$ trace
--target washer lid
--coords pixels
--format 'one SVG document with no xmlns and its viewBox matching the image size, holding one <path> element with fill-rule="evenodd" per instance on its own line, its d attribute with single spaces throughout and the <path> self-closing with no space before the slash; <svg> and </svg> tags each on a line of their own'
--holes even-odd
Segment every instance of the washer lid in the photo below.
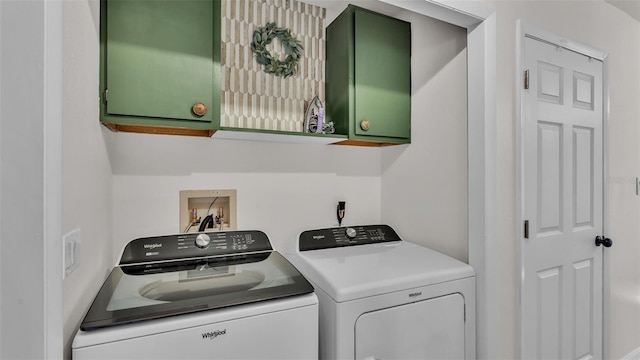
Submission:
<svg viewBox="0 0 640 360">
<path fill-rule="evenodd" d="M 313 292 L 313 287 L 284 257 L 275 251 L 266 251 L 255 253 L 238 254 L 200 259 L 191 259 L 121 266 L 115 267 L 103 285 L 80 326 L 81 330 L 90 330 L 171 316 L 277 299 L 305 294 Z"/>
<path fill-rule="evenodd" d="M 404 241 L 391 242 L 308 251 L 303 251 L 290 257 L 291 262 L 312 282 L 337 302 L 341 302 L 445 282 L 475 276 L 473 268 L 467 264 L 425 247 Z"/>
</svg>

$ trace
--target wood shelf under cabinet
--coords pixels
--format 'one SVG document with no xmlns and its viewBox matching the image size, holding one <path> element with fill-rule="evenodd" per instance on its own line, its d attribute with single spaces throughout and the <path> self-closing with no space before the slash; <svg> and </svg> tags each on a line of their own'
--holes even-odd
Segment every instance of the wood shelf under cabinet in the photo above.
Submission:
<svg viewBox="0 0 640 360">
<path fill-rule="evenodd" d="M 346 135 L 334 134 L 322 134 L 286 131 L 238 128 L 224 127 L 212 134 L 213 139 L 228 139 L 241 140 L 260 141 L 271 142 L 294 143 L 323 144 L 331 144 L 348 139 Z"/>
</svg>

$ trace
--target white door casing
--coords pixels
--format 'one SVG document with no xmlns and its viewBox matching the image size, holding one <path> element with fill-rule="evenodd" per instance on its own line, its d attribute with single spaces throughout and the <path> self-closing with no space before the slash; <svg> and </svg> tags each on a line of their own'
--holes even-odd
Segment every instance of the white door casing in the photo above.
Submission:
<svg viewBox="0 0 640 360">
<path fill-rule="evenodd" d="M 522 91 L 522 193 L 522 220 L 528 220 L 528 239 L 523 232 L 521 242 L 522 283 L 521 288 L 521 353 L 523 359 L 598 359 L 603 357 L 603 250 L 594 243 L 596 236 L 603 234 L 604 203 L 603 108 L 603 61 L 545 41 L 525 36 L 522 64 L 529 73 L 529 88 Z"/>
</svg>

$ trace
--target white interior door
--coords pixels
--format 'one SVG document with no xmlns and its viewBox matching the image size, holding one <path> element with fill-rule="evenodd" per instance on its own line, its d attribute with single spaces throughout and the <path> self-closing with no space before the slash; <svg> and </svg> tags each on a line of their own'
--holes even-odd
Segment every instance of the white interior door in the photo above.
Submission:
<svg viewBox="0 0 640 360">
<path fill-rule="evenodd" d="M 595 246 L 595 238 L 603 232 L 603 62 L 546 42 L 526 37 L 524 47 L 524 64 L 529 73 L 528 89 L 523 90 L 523 124 L 522 143 L 524 148 L 523 185 L 523 214 L 528 223 L 528 232 L 522 242 L 523 281 L 521 291 L 521 356 L 526 359 L 602 359 L 602 296 L 603 286 L 602 269 L 603 247 Z"/>
</svg>

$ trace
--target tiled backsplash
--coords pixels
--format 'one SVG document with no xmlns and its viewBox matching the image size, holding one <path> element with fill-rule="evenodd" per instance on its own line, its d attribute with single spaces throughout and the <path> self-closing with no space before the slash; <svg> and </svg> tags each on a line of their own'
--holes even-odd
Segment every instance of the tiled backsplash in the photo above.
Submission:
<svg viewBox="0 0 640 360">
<path fill-rule="evenodd" d="M 294 0 L 222 0 L 221 104 L 221 126 L 286 131 L 302 131 L 306 101 L 310 101 L 316 95 L 324 102 L 325 21 L 326 9 Z M 304 51 L 303 56 L 298 63 L 298 74 L 285 78 L 263 73 L 261 65 L 257 64 L 250 47 L 253 33 L 258 27 L 264 26 L 269 22 L 276 22 L 277 26 L 290 29 L 293 37 L 301 41 Z M 274 56 L 285 53 L 278 39 L 274 40 L 267 48 Z"/>
</svg>

